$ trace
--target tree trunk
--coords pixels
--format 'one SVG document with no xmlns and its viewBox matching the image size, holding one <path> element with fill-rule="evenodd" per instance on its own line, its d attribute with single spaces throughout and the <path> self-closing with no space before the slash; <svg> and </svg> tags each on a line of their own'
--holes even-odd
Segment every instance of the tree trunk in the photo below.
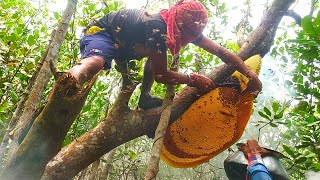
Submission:
<svg viewBox="0 0 320 180">
<path fill-rule="evenodd" d="M 99 159 L 93 163 L 92 164 L 90 171 L 90 176 L 89 174 L 88 180 L 95 180 L 96 176 L 97 178 L 98 172 L 97 174 L 100 163 L 100 160 Z"/>
<path fill-rule="evenodd" d="M 104 167 L 103 165 L 99 176 L 99 180 L 105 180 L 107 179 L 109 174 L 112 169 L 112 163 L 113 157 L 116 151 L 116 149 L 111 150 L 106 156 L 105 165 Z"/>
<path fill-rule="evenodd" d="M 174 85 L 170 85 L 166 85 L 167 88 L 165 97 L 163 102 L 162 109 L 162 110 L 159 123 L 155 132 L 154 142 L 152 147 L 151 156 L 148 162 L 148 166 L 145 177 L 145 180 L 155 180 L 159 170 L 159 165 L 161 150 L 163 145 L 164 137 L 165 134 L 168 127 L 169 122 L 172 110 L 172 105 L 173 99 L 175 95 L 175 87 Z M 180 63 L 179 58 L 179 56 L 174 56 L 174 58 L 173 62 L 171 66 L 171 70 L 175 72 L 178 72 L 178 68 Z"/>
<path fill-rule="evenodd" d="M 14 131 L 14 138 L 13 142 L 17 146 L 13 146 L 12 153 L 7 165 L 0 177 L 7 179 L 15 179 L 19 178 L 30 179 L 40 179 L 46 164 L 59 150 L 58 143 L 60 147 L 65 134 L 54 133 L 48 126 L 53 124 L 55 116 L 55 114 L 50 114 L 55 111 L 47 108 L 37 118 L 36 122 L 30 131 L 27 140 L 25 137 L 34 121 L 35 117 L 33 118 L 42 97 L 45 86 L 48 82 L 51 74 L 50 71 L 50 64 L 54 62 L 58 55 L 60 47 L 67 31 L 72 16 L 75 11 L 77 2 L 76 0 L 69 0 L 61 21 L 51 43 L 44 61 L 36 80 L 28 100 L 26 103 L 25 108 L 17 126 Z M 59 87 L 54 91 L 53 96 L 62 93 L 64 96 L 59 97 L 66 97 L 74 95 L 80 95 L 75 92 L 73 94 L 67 93 L 69 90 L 61 88 L 61 84 L 67 84 L 67 81 L 71 79 L 67 75 L 60 80 L 62 81 L 57 83 L 56 88 Z M 65 111 L 56 116 L 62 121 L 64 117 L 68 117 L 68 109 L 64 109 Z M 60 136 L 58 135 L 63 135 L 63 137 L 59 137 L 56 142 L 52 139 L 44 142 L 43 138 L 50 138 Z M 76 85 L 71 85 L 77 82 L 70 81 L 70 86 L 73 90 L 77 89 Z M 82 93 L 87 95 L 87 89 Z M 55 104 L 51 102 L 52 107 L 55 107 Z M 63 129 L 60 131 L 63 132 L 67 130 Z M 23 143 L 16 149 L 21 142 Z M 50 129 L 46 132 L 43 132 L 47 129 Z M 62 109 L 56 108 L 57 111 Z M 70 117 L 76 116 L 72 114 Z M 66 127 L 68 131 L 70 127 Z M 62 92 L 57 92 L 58 89 Z M 49 114 L 43 114 L 48 112 Z"/>
<path fill-rule="evenodd" d="M 58 56 L 60 47 L 64 39 L 68 29 L 72 16 L 76 10 L 77 0 L 69 0 L 61 21 L 58 26 L 58 27 L 51 44 L 50 45 L 49 50 L 38 76 L 35 84 L 29 98 L 24 111 L 14 132 L 14 139 L 20 144 L 25 137 L 29 130 L 34 120 L 31 118 L 33 114 L 38 107 L 43 94 L 44 89 L 48 82 L 51 74 L 50 69 L 50 65 L 55 63 L 55 61 Z"/>
<path fill-rule="evenodd" d="M 86 175 L 88 168 L 89 167 L 86 168 L 82 171 L 81 171 L 79 176 L 77 180 L 85 180 Z"/>
<path fill-rule="evenodd" d="M 5 153 L 10 137 L 10 133 L 17 124 L 18 121 L 22 115 L 26 102 L 35 83 L 39 73 L 42 68 L 42 66 L 47 56 L 49 49 L 51 43 L 56 31 L 54 29 L 51 34 L 51 37 L 48 44 L 47 50 L 38 64 L 36 69 L 33 74 L 28 83 L 28 85 L 23 93 L 19 102 L 16 109 L 15 110 L 9 124 L 0 146 L 0 163 L 5 165 Z M 0 173 L 3 167 L 1 164 L 0 169 Z"/>
<path fill-rule="evenodd" d="M 77 81 L 69 73 L 65 73 L 57 81 L 49 98 L 49 100 L 44 109 L 36 119 L 25 139 L 23 141 L 16 152 L 9 161 L 3 173 L 0 177 L 0 179 L 4 179 L 8 180 L 15 179 L 40 179 L 46 165 L 49 161 L 60 149 L 63 141 L 71 125 L 81 110 L 89 91 L 95 80 L 94 78 L 86 87 L 82 88 L 79 86 Z"/>
<path fill-rule="evenodd" d="M 47 166 L 45 172 L 44 179 L 69 179 L 107 152 L 116 147 L 135 138 L 145 134 L 149 131 L 154 131 L 159 120 L 160 114 L 160 108 L 150 110 L 146 111 L 138 110 L 131 111 L 126 105 L 130 97 L 132 92 L 128 91 L 119 93 L 117 101 L 114 105 L 106 120 L 100 123 L 93 129 L 76 140 L 63 149 Z M 278 24 L 294 0 L 275 0 L 262 19 L 260 26 L 254 31 L 250 35 L 240 50 L 238 54 L 243 60 L 256 54 L 263 56 L 268 52 L 272 44 Z M 170 120 L 172 122 L 177 119 L 198 97 L 196 88 L 186 87 L 175 97 L 173 104 L 173 109 Z M 227 65 L 222 65 L 207 75 L 216 82 L 222 81 L 234 72 L 235 68 Z"/>
</svg>

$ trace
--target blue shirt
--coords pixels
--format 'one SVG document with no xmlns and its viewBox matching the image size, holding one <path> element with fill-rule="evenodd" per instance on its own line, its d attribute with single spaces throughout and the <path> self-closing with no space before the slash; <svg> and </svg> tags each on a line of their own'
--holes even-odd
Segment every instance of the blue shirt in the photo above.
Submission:
<svg viewBox="0 0 320 180">
<path fill-rule="evenodd" d="M 272 180 L 272 178 L 265 165 L 261 163 L 256 163 L 249 166 L 249 167 L 247 171 L 247 179 L 252 180 Z"/>
</svg>

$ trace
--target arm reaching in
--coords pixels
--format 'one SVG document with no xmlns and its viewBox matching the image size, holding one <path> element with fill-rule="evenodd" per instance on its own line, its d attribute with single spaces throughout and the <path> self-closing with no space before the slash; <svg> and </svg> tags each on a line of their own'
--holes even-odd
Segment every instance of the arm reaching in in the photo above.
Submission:
<svg viewBox="0 0 320 180">
<path fill-rule="evenodd" d="M 248 178 L 246 179 L 255 180 L 272 180 L 272 178 L 262 159 L 262 157 L 268 154 L 269 152 L 265 149 L 259 146 L 258 142 L 256 140 L 252 139 L 247 141 L 247 143 L 240 146 L 238 146 L 238 149 L 242 151 L 247 159 L 248 159 L 248 163 L 247 174 Z"/>
<path fill-rule="evenodd" d="M 179 84 L 186 84 L 193 87 L 197 87 L 200 91 L 205 92 L 203 93 L 208 92 L 216 87 L 212 80 L 204 76 L 192 73 L 193 74 L 187 75 L 181 74 L 167 69 L 167 58 L 166 54 L 157 53 L 153 53 L 155 54 L 150 55 L 148 61 L 151 61 L 151 66 L 155 76 L 155 80 L 160 83 L 176 85 Z"/>
<path fill-rule="evenodd" d="M 259 146 L 258 142 L 256 140 L 252 139 L 251 139 L 249 140 L 248 140 L 246 144 L 239 145 L 238 148 L 239 150 L 243 152 L 246 158 L 248 158 L 249 155 L 258 154 L 259 154 L 263 157 L 271 153 L 267 150 Z"/>
<path fill-rule="evenodd" d="M 241 58 L 231 52 L 225 48 L 221 46 L 212 40 L 206 37 L 203 37 L 200 41 L 196 43 L 196 45 L 217 56 L 224 62 L 229 65 L 235 66 L 238 71 L 243 74 L 250 79 L 249 83 L 248 84 L 247 89 L 252 92 L 255 96 L 259 94 L 259 93 L 262 89 L 262 84 L 258 77 L 254 72 L 250 70 L 248 66 L 247 67 L 241 59 Z"/>
</svg>

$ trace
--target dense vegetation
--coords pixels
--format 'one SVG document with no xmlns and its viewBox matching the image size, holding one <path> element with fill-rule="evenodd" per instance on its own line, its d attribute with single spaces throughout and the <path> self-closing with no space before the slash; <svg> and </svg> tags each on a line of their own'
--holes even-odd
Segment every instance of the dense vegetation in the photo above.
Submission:
<svg viewBox="0 0 320 180">
<path fill-rule="evenodd" d="M 320 55 L 319 51 L 320 43 L 320 14 L 318 1 L 313 1 L 308 2 L 298 2 L 290 9 L 299 11 L 303 7 L 307 7 L 311 10 L 309 15 L 300 11 L 302 18 L 301 24 L 297 24 L 293 19 L 287 17 L 280 25 L 270 53 L 264 59 L 270 62 L 264 62 L 261 76 L 264 86 L 263 93 L 257 98 L 253 116 L 249 123 L 243 139 L 251 137 L 259 140 L 261 145 L 280 151 L 288 157 L 283 162 L 290 175 L 294 179 L 304 179 L 307 170 L 320 171 L 320 72 Z M 3 0 L 0 5 L 0 140 L 4 139 L 6 133 L 11 132 L 9 125 L 14 112 L 22 96 L 27 96 L 29 92 L 25 91 L 36 68 L 44 55 L 51 36 L 51 32 L 61 20 L 63 6 L 59 8 L 52 8 L 58 6 L 54 2 L 33 0 Z M 245 37 L 254 29 L 261 16 L 256 16 L 257 8 L 261 12 L 268 5 L 268 1 L 260 1 L 248 0 L 239 2 L 236 6 L 228 2 L 220 0 L 203 0 L 202 2 L 209 11 L 211 20 L 205 34 L 236 53 L 239 48 L 235 34 L 240 30 L 240 21 L 245 22 L 244 33 Z M 113 104 L 120 87 L 121 76 L 116 67 L 109 72 L 102 72 L 92 89 L 80 114 L 72 125 L 63 144 L 67 145 L 78 137 L 96 126 Z M 64 71 L 73 66 L 79 58 L 78 40 L 81 36 L 81 30 L 93 19 L 97 19 L 108 12 L 127 7 L 124 2 L 116 0 L 106 1 L 90 1 L 84 0 L 79 2 L 57 59 L 58 70 Z M 112 158 L 112 169 L 109 175 L 109 179 L 143 179 L 152 143 L 150 139 L 144 136 L 133 140 L 117 148 Z M 194 168 L 186 169 L 175 169 L 165 164 L 161 164 L 159 175 L 162 179 L 214 179 L 225 178 L 222 161 L 230 152 L 225 152 L 209 162 Z M 181 53 L 180 72 L 185 73 L 205 71 L 221 63 L 219 59 L 189 44 Z M 136 81 L 141 81 L 143 73 L 143 61 L 130 61 L 129 66 Z M 95 172 L 94 167 L 100 167 L 100 171 L 96 176 L 102 176 L 106 167 L 107 154 L 94 164 L 86 169 L 88 177 Z M 167 5 L 167 1 L 152 1 L 140 5 L 147 9 L 156 10 Z M 153 94 L 164 97 L 165 91 L 165 86 L 157 83 L 152 90 Z M 139 87 L 130 99 L 130 107 L 135 109 L 139 96 Z M 45 90 L 41 104 L 44 103 L 54 80 L 52 76 Z M 236 22 L 233 18 L 236 13 L 242 13 L 243 18 Z M 180 91 L 183 86 L 176 86 L 176 91 Z M 197 62 L 201 58 L 201 65 Z"/>
</svg>

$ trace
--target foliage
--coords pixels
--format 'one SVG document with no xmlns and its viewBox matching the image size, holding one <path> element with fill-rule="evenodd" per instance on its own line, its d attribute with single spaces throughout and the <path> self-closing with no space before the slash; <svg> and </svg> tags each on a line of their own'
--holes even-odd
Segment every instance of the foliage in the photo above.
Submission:
<svg viewBox="0 0 320 180">
<path fill-rule="evenodd" d="M 311 169 L 320 172 L 320 108 L 319 95 L 320 83 L 319 66 L 320 12 L 315 17 L 307 16 L 302 19 L 302 28 L 297 34 L 297 38 L 289 40 L 290 36 L 287 32 L 279 35 L 275 42 L 277 47 L 273 48 L 272 55 L 280 58 L 284 68 L 289 64 L 294 67 L 291 81 L 287 77 L 284 86 L 292 97 L 280 102 L 261 99 L 263 106 L 258 106 L 254 109 L 260 116 L 259 120 L 254 123 L 260 128 L 270 128 L 276 131 L 281 131 L 285 128 L 286 132 L 282 134 L 282 150 L 290 159 L 285 162 L 291 176 L 298 179 L 304 176 L 304 171 Z M 3 0 L 0 4 L 0 140 L 16 106 L 36 66 L 43 55 L 49 40 L 51 31 L 61 19 L 62 11 L 58 8 L 52 8 L 55 4 L 49 1 L 31 0 Z M 113 67 L 109 73 L 101 72 L 100 76 L 90 93 L 86 104 L 70 130 L 65 140 L 64 145 L 68 144 L 73 140 L 94 127 L 106 115 L 106 111 L 111 107 L 121 84 L 120 75 Z M 124 8 L 125 4 L 119 0 L 107 0 L 108 7 L 99 0 L 92 1 L 84 0 L 79 2 L 77 11 L 61 48 L 58 60 L 58 68 L 62 71 L 66 71 L 76 63 L 80 56 L 78 45 L 82 29 L 86 27 L 91 20 L 99 18 L 108 12 Z M 138 179 L 143 178 L 150 149 L 151 141 L 145 137 L 141 137 L 122 146 L 118 149 L 114 159 L 114 167 L 110 176 L 115 179 L 120 176 L 124 179 L 130 177 Z M 234 39 L 221 36 L 228 27 L 232 26 L 230 22 L 234 17 L 228 13 L 231 9 L 226 0 L 201 0 L 208 10 L 210 20 L 207 35 L 235 53 L 239 48 Z M 206 179 L 221 178 L 223 173 L 220 163 L 223 159 L 216 158 L 207 163 L 195 168 L 181 170 L 172 168 L 162 163 L 159 177 L 166 179 L 181 179 L 185 178 L 194 179 Z M 205 71 L 210 69 L 221 62 L 218 58 L 190 44 L 181 53 L 180 73 L 201 72 L 201 67 L 196 62 L 200 59 Z M 133 61 L 128 64 L 135 81 L 141 82 L 145 59 L 141 61 Z M 152 89 L 152 94 L 163 97 L 165 93 L 165 85 L 156 83 Z M 129 103 L 131 108 L 136 108 L 140 92 L 138 87 Z M 47 95 L 53 82 L 52 80 L 46 90 Z M 178 85 L 175 91 L 179 91 L 184 85 Z M 295 28 L 291 25 L 285 25 L 284 28 Z M 158 1 L 158 4 L 168 3 L 165 1 Z M 266 140 L 272 142 L 273 138 Z M 273 132 L 263 132 L 267 134 Z"/>
<path fill-rule="evenodd" d="M 290 138 L 294 143 L 293 147 L 284 147 L 285 152 L 293 159 L 292 170 L 298 173 L 304 173 L 305 170 L 309 170 L 320 171 L 320 151 L 319 147 L 320 139 L 320 110 L 319 106 L 320 92 L 320 82 L 319 84 L 320 76 L 320 61 L 319 63 L 320 56 L 319 51 L 320 43 L 319 39 L 320 35 L 319 33 L 320 27 L 320 12 L 318 12 L 317 17 L 307 16 L 302 19 L 302 30 L 297 33 L 297 38 L 291 41 L 289 50 L 294 58 L 293 61 L 296 65 L 296 68 L 292 72 L 293 80 L 286 82 L 290 85 L 294 86 L 296 91 L 295 98 L 296 102 L 294 106 L 290 109 L 289 113 L 287 127 L 290 129 L 283 135 L 286 137 L 290 136 Z"/>
<path fill-rule="evenodd" d="M 24 90 L 35 68 L 45 51 L 49 35 L 48 30 L 50 27 L 43 24 L 40 17 L 47 14 L 48 10 L 45 8 L 36 8 L 26 1 L 22 0 L 5 0 L 0 3 L 0 20 L 1 24 L 0 29 L 0 125 L 4 130 L 19 100 L 19 98 Z M 3 135 L 4 131 L 0 130 L 0 137 Z"/>
<path fill-rule="evenodd" d="M 291 57 L 291 63 L 294 64 L 294 68 L 291 72 L 292 80 L 286 80 L 285 85 L 292 99 L 293 100 L 288 101 L 282 108 L 278 103 L 274 102 L 272 106 L 273 113 L 265 106 L 262 111 L 258 111 L 259 115 L 265 120 L 258 122 L 265 125 L 269 125 L 273 127 L 278 127 L 278 124 L 285 125 L 286 131 L 281 135 L 287 143 L 283 143 L 282 147 L 283 151 L 289 158 L 285 161 L 288 170 L 292 178 L 302 178 L 307 170 L 320 171 L 320 150 L 319 146 L 320 140 L 320 130 L 319 126 L 320 120 L 320 104 L 319 100 L 320 96 L 320 81 L 320 65 L 319 61 L 320 57 L 319 51 L 320 43 L 319 39 L 320 17 L 320 12 L 318 12 L 317 16 L 313 17 L 309 15 L 302 19 L 302 28 L 297 33 L 297 38 L 295 39 L 288 40 L 290 43 L 278 48 L 279 52 L 273 51 L 275 53 L 284 54 L 287 52 Z M 286 56 L 283 56 L 282 59 L 284 64 L 288 65 L 288 60 Z M 288 34 L 284 33 L 280 40 L 285 40 Z M 278 111 L 280 107 L 282 110 Z"/>
</svg>

